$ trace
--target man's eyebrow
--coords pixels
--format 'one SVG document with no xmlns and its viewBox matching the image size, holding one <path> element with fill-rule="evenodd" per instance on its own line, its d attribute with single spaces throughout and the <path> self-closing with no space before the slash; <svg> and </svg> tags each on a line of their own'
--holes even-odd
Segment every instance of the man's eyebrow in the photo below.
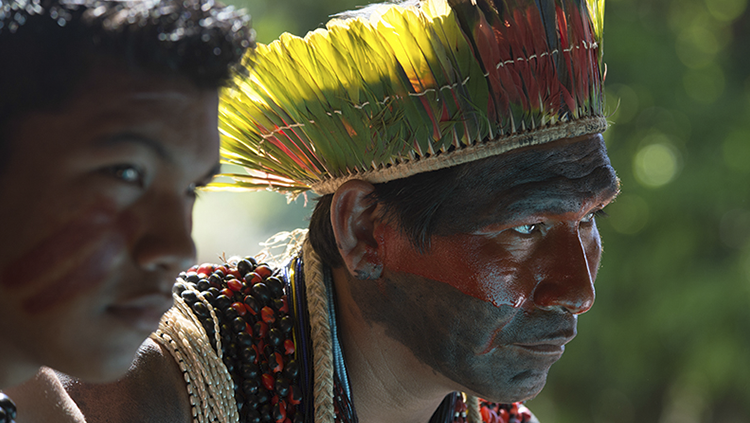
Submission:
<svg viewBox="0 0 750 423">
<path fill-rule="evenodd" d="M 153 139 L 137 133 L 131 132 L 123 132 L 102 139 L 99 143 L 99 145 L 106 146 L 110 146 L 129 143 L 136 144 L 143 146 L 155 153 L 160 159 L 170 162 L 173 161 L 171 156 L 161 143 Z"/>
</svg>

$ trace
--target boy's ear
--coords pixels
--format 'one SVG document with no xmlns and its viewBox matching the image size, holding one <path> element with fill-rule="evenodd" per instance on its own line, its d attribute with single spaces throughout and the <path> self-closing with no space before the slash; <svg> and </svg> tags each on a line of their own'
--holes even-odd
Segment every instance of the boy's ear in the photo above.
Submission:
<svg viewBox="0 0 750 423">
<path fill-rule="evenodd" d="M 358 279 L 378 279 L 383 271 L 382 259 L 378 256 L 378 245 L 373 234 L 377 217 L 375 213 L 377 206 L 368 196 L 373 192 L 374 188 L 372 184 L 359 180 L 350 180 L 339 187 L 333 197 L 331 208 L 331 222 L 336 241 L 337 247 L 347 269 L 352 276 Z"/>
</svg>

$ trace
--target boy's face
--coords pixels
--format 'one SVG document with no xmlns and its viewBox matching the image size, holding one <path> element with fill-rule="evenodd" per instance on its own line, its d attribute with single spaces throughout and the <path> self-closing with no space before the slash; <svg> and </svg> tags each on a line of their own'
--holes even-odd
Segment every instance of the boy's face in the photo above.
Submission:
<svg viewBox="0 0 750 423">
<path fill-rule="evenodd" d="M 201 90 L 184 80 L 129 73 L 109 68 L 97 67 L 59 111 L 29 113 L 13 123 L 9 136 L 10 158 L 0 174 L 0 225 L 3 241 L 0 245 L 0 326 L 4 336 L 0 357 L 32 367 L 46 365 L 69 374 L 93 381 L 113 379 L 125 373 L 138 346 L 157 326 L 160 315 L 171 306 L 171 286 L 176 274 L 193 260 L 195 248 L 191 238 L 191 214 L 195 187 L 206 184 L 218 169 L 217 90 Z"/>
</svg>

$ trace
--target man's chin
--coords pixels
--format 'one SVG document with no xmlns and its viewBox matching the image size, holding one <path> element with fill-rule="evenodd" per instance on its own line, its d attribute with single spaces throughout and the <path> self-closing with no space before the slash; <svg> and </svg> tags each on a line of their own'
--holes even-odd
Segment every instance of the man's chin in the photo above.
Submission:
<svg viewBox="0 0 750 423">
<path fill-rule="evenodd" d="M 532 371 L 530 370 L 521 372 L 506 381 L 498 380 L 490 386 L 479 387 L 475 390 L 465 390 L 469 393 L 488 401 L 505 404 L 533 399 L 541 392 L 546 383 L 547 375 L 547 371 Z"/>
</svg>

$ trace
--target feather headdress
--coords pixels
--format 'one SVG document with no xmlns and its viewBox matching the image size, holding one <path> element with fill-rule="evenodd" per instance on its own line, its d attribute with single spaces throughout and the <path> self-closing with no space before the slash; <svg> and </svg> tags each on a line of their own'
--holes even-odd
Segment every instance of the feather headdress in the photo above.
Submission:
<svg viewBox="0 0 750 423">
<path fill-rule="evenodd" d="M 379 183 L 507 152 L 517 148 L 606 130 L 603 108 L 602 38 L 604 0 L 424 0 L 401 5 L 387 4 L 372 6 L 367 17 L 338 17 L 302 38 L 285 34 L 269 45 L 261 45 L 245 59 L 250 73 L 236 79 L 236 86 L 224 92 L 219 112 L 224 162 L 243 166 L 249 174 L 231 174 L 233 183 L 218 183 L 214 186 L 256 189 L 270 188 L 295 195 L 310 189 L 320 194 L 332 193 L 346 180 L 355 178 Z"/>
</svg>

